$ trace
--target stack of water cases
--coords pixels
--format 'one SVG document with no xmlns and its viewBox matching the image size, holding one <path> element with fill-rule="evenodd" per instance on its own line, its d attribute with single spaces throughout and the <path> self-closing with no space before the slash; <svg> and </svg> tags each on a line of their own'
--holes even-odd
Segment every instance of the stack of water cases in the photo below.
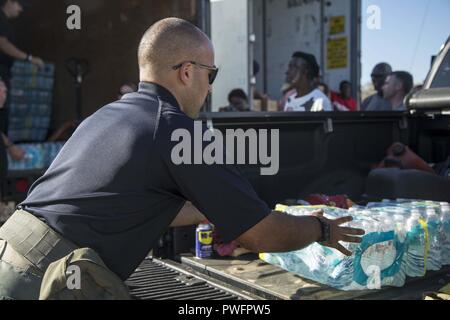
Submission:
<svg viewBox="0 0 450 320">
<path fill-rule="evenodd" d="M 366 233 L 362 238 L 362 244 L 345 244 L 346 248 L 353 252 L 352 256 L 348 257 L 336 250 L 315 243 L 302 250 L 285 253 L 263 253 L 259 255 L 261 259 L 308 279 L 343 290 L 354 290 L 379 289 L 384 286 L 402 287 L 405 283 L 406 277 L 424 277 L 429 270 L 440 270 L 443 266 L 450 265 L 450 207 L 448 203 L 444 202 L 406 200 L 386 201 L 378 203 L 369 203 L 366 207 L 356 206 L 348 210 L 322 206 L 299 206 L 295 207 L 277 206 L 277 210 L 296 216 L 302 216 L 309 215 L 317 209 L 323 209 L 326 217 L 333 219 L 339 217 L 351 215 L 354 219 L 347 226 L 364 229 Z"/>
<path fill-rule="evenodd" d="M 16 61 L 12 69 L 12 74 L 9 110 L 9 136 L 12 141 L 17 142 L 41 142 L 45 140 L 47 136 L 50 123 L 52 104 L 54 81 L 54 64 L 46 64 L 44 68 L 40 69 L 29 62 L 20 61 Z"/>
<path fill-rule="evenodd" d="M 29 170 L 40 170 L 48 168 L 57 156 L 59 152 L 62 148 L 65 142 L 49 142 L 47 143 L 19 144 L 18 146 L 25 151 L 25 155 L 24 159 L 18 161 L 11 159 L 8 154 L 8 169 L 12 171 Z"/>
</svg>

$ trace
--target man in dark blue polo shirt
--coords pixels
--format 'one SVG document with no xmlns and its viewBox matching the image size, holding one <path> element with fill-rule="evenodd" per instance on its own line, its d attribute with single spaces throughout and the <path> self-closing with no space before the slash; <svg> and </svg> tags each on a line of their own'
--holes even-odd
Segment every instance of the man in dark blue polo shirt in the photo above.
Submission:
<svg viewBox="0 0 450 320">
<path fill-rule="evenodd" d="M 145 33 L 139 48 L 140 83 L 138 92 L 127 94 L 120 100 L 103 107 L 82 123 L 64 147 L 45 175 L 33 185 L 26 200 L 21 205 L 22 209 L 43 221 L 61 236 L 79 247 L 87 247 L 96 251 L 110 270 L 124 280 L 134 271 L 169 225 L 184 225 L 197 223 L 206 217 L 219 228 L 225 241 L 237 240 L 243 246 L 256 252 L 276 252 L 300 249 L 318 240 L 349 254 L 337 241 L 358 242 L 361 231 L 339 227 L 347 218 L 332 221 L 321 217 L 294 217 L 272 211 L 257 195 L 249 183 L 233 165 L 175 165 L 170 156 L 175 144 L 171 138 L 173 132 L 179 128 L 194 132 L 194 121 L 211 89 L 218 68 L 214 67 L 214 51 L 211 43 L 204 33 L 188 22 L 180 19 L 170 18 L 158 22 Z"/>
</svg>

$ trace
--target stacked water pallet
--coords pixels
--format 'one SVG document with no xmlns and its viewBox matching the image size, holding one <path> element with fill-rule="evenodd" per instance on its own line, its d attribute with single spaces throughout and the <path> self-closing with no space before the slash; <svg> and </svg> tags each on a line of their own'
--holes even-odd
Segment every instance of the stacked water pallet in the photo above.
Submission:
<svg viewBox="0 0 450 320">
<path fill-rule="evenodd" d="M 47 142 L 45 143 L 35 143 L 17 144 L 21 149 L 25 151 L 25 155 L 24 159 L 20 160 L 13 160 L 8 154 L 8 168 L 10 171 L 31 170 L 42 170 L 48 168 L 57 156 L 60 151 L 64 146 L 65 142 Z"/>
<path fill-rule="evenodd" d="M 29 62 L 20 61 L 16 61 L 12 69 L 12 74 L 9 111 L 9 129 L 8 133 L 11 140 L 15 142 L 40 142 L 45 140 L 47 136 L 51 117 L 55 69 L 53 64 L 46 64 L 44 68 L 40 69 Z"/>
</svg>

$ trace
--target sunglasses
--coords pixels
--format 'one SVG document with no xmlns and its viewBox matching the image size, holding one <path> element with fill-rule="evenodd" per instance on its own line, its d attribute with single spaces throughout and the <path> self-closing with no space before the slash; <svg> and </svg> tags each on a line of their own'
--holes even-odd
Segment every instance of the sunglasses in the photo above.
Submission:
<svg viewBox="0 0 450 320">
<path fill-rule="evenodd" d="M 219 69 L 215 66 L 209 66 L 199 63 L 192 61 L 188 61 L 184 62 L 172 67 L 173 70 L 176 70 L 180 68 L 186 63 L 190 63 L 200 68 L 206 69 L 211 71 L 208 73 L 209 83 L 211 86 L 214 82 L 217 76 Z"/>
</svg>

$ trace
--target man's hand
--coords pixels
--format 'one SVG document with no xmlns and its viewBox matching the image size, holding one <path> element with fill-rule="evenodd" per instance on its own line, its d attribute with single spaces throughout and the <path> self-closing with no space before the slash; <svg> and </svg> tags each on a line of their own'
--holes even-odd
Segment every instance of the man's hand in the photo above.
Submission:
<svg viewBox="0 0 450 320">
<path fill-rule="evenodd" d="M 37 57 L 32 57 L 31 62 L 33 64 L 37 66 L 42 69 L 43 67 L 44 69 L 45 64 L 43 60 L 41 58 Z"/>
<path fill-rule="evenodd" d="M 364 235 L 365 231 L 361 229 L 352 228 L 348 227 L 341 227 L 342 224 L 349 222 L 354 219 L 350 216 L 343 217 L 332 220 L 325 218 L 322 211 L 320 211 L 313 214 L 313 216 L 317 217 L 324 225 L 328 226 L 329 230 L 329 237 L 328 241 L 322 242 L 319 244 L 336 249 L 345 255 L 350 256 L 353 254 L 338 242 L 340 241 L 354 243 L 361 243 L 362 240 L 360 236 Z"/>
<path fill-rule="evenodd" d="M 12 159 L 15 160 L 21 160 L 25 158 L 26 152 L 22 149 L 19 147 L 15 145 L 11 145 L 8 149 L 8 152 Z"/>
</svg>

